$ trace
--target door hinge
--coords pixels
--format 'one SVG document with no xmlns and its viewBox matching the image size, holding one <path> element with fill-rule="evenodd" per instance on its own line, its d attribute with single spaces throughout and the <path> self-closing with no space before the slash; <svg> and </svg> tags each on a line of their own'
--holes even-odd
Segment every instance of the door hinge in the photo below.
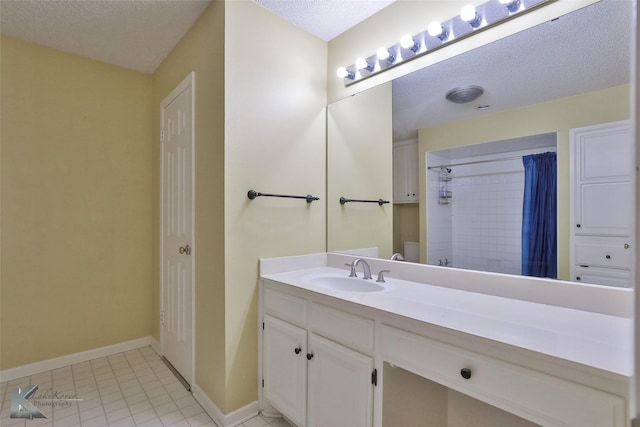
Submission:
<svg viewBox="0 0 640 427">
<path fill-rule="evenodd" d="M 161 142 L 165 142 L 166 138 L 166 133 L 165 129 L 161 129 L 160 132 L 160 140 Z"/>
<path fill-rule="evenodd" d="M 371 376 L 371 383 L 375 386 L 377 386 L 377 369 L 374 369 Z"/>
<path fill-rule="evenodd" d="M 164 311 L 161 311 L 160 314 L 160 325 L 165 325 L 165 315 Z"/>
</svg>

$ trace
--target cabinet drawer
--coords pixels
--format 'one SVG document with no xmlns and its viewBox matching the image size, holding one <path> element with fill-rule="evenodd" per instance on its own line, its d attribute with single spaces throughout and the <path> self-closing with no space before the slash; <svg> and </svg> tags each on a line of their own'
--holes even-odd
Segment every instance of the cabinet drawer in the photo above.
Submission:
<svg viewBox="0 0 640 427">
<path fill-rule="evenodd" d="M 306 327 L 306 320 L 307 308 L 306 301 L 303 299 L 279 292 L 265 287 L 264 292 L 264 312 L 280 319 L 302 327 Z"/>
<path fill-rule="evenodd" d="M 415 334 L 384 325 L 381 329 L 381 355 L 384 360 L 455 390 L 485 402 L 546 427 L 623 427 L 625 423 L 625 399 L 592 388 L 488 357 Z M 462 374 L 462 369 L 468 369 L 469 378 L 465 379 Z"/>
<path fill-rule="evenodd" d="M 357 350 L 367 353 L 372 353 L 374 345 L 374 323 L 372 320 L 348 313 L 340 311 L 321 305 L 315 303 L 311 305 L 309 312 L 309 329 L 315 333 Z"/>
<path fill-rule="evenodd" d="M 630 248 L 625 248 L 624 243 L 597 244 L 591 243 L 576 243 L 575 248 L 575 260 L 576 264 L 615 268 L 631 269 L 633 252 Z"/>
<path fill-rule="evenodd" d="M 596 284 L 601 285 L 626 288 L 631 287 L 631 274 L 630 270 L 613 269 L 593 267 L 584 267 L 576 266 L 575 271 L 575 280 L 584 283 Z"/>
</svg>

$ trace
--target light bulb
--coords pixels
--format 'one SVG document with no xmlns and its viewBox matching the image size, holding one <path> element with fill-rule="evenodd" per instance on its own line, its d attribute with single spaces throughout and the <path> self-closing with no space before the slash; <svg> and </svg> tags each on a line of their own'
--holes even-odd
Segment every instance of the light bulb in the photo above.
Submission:
<svg viewBox="0 0 640 427">
<path fill-rule="evenodd" d="M 481 19 L 477 12 L 475 7 L 472 5 L 467 5 L 462 9 L 460 14 L 460 18 L 468 23 L 474 28 L 479 27 L 481 23 Z"/>
<path fill-rule="evenodd" d="M 448 35 L 446 31 L 440 22 L 436 21 L 434 21 L 428 26 L 428 30 L 427 30 L 430 36 L 439 38 L 442 42 L 446 40 Z"/>
<path fill-rule="evenodd" d="M 348 70 L 344 67 L 339 67 L 336 73 L 339 78 L 347 78 L 352 79 L 355 77 L 353 73 Z"/>
<path fill-rule="evenodd" d="M 475 19 L 477 15 L 475 7 L 472 5 L 466 5 L 461 11 L 460 15 L 461 19 L 467 22 L 468 22 Z"/>
<path fill-rule="evenodd" d="M 436 37 L 440 35 L 443 31 L 443 29 L 441 23 L 437 21 L 433 21 L 428 27 L 428 32 L 432 37 Z"/>
<path fill-rule="evenodd" d="M 388 49 L 384 47 L 382 47 L 377 50 L 377 58 L 380 60 L 385 60 L 389 58 L 390 54 Z"/>
<path fill-rule="evenodd" d="M 377 58 L 382 61 L 386 60 L 389 64 L 393 64 L 395 61 L 396 57 L 390 51 L 390 50 L 385 47 L 382 47 L 377 50 Z"/>
<path fill-rule="evenodd" d="M 400 43 L 403 48 L 412 50 L 414 53 L 417 52 L 420 46 L 419 45 L 413 38 L 413 37 L 407 34 L 408 35 L 403 36 L 401 39 Z"/>
<path fill-rule="evenodd" d="M 355 63 L 357 71 L 358 70 L 367 69 L 371 66 L 370 65 L 364 57 L 360 57 L 358 58 L 357 58 Z"/>
</svg>

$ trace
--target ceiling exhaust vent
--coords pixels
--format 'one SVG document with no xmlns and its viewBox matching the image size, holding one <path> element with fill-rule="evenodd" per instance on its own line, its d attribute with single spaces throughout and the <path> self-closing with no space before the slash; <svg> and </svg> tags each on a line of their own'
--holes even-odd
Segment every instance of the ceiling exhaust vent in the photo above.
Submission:
<svg viewBox="0 0 640 427">
<path fill-rule="evenodd" d="M 448 91 L 446 95 L 446 99 L 450 101 L 458 104 L 462 104 L 474 101 L 484 93 L 484 90 L 481 86 L 471 85 L 470 86 L 458 87 Z"/>
</svg>

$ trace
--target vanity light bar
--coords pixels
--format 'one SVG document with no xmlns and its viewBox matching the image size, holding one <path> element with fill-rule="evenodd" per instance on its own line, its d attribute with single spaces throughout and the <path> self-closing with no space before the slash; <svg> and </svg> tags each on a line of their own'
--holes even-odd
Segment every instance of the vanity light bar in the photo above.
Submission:
<svg viewBox="0 0 640 427">
<path fill-rule="evenodd" d="M 441 23 L 436 21 L 431 23 L 426 31 L 413 36 L 409 34 L 403 36 L 400 42 L 390 47 L 380 47 L 376 53 L 368 57 L 361 57 L 352 65 L 338 68 L 337 73 L 338 77 L 343 79 L 345 86 L 349 86 L 393 67 L 421 56 L 503 22 L 515 16 L 521 15 L 538 7 L 559 0 L 491 0 L 477 7 L 465 6 L 459 15 Z"/>
</svg>

